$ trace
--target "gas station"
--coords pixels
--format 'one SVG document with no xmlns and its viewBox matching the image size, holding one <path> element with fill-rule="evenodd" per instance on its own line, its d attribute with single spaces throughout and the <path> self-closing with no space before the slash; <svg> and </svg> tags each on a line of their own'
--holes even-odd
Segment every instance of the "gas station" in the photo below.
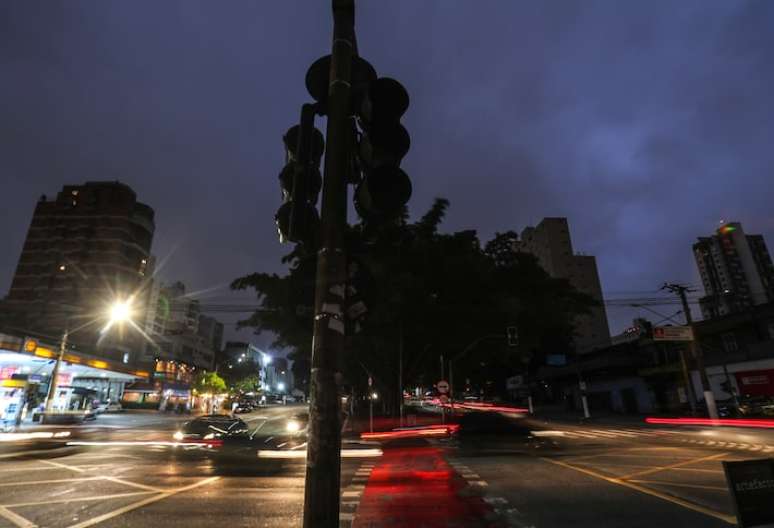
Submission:
<svg viewBox="0 0 774 528">
<path fill-rule="evenodd" d="M 38 421 L 42 413 L 59 352 L 58 346 L 34 338 L 17 336 L 0 333 L 0 427 L 5 430 L 24 423 Z M 74 350 L 66 350 L 62 356 L 57 377 L 56 390 L 52 404 L 52 411 L 61 415 L 70 415 L 75 419 L 87 419 L 91 416 L 94 402 L 120 401 L 126 384 L 138 381 L 147 381 L 150 377 L 150 371 L 135 370 L 132 366 Z"/>
</svg>

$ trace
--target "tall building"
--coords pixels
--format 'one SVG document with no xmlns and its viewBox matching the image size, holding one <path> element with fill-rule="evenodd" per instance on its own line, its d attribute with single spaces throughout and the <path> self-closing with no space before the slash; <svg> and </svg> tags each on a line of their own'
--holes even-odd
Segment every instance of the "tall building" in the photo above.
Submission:
<svg viewBox="0 0 774 528">
<path fill-rule="evenodd" d="M 98 321 L 114 300 L 134 297 L 135 312 L 142 313 L 144 306 L 147 267 L 154 230 L 154 212 L 150 207 L 137 201 L 136 195 L 130 187 L 120 182 L 88 182 L 82 185 L 66 185 L 52 201 L 44 195 L 38 201 L 9 292 L 2 305 L 2 324 L 9 328 L 46 336 L 60 336 L 67 324 L 70 328 L 87 325 L 71 336 L 71 342 L 89 351 L 99 350 L 101 356 L 126 363 L 140 359 L 143 346 L 141 337 L 129 329 L 121 336 L 111 332 L 100 338 Z"/>
<path fill-rule="evenodd" d="M 535 227 L 527 227 L 521 232 L 520 250 L 534 255 L 543 269 L 552 277 L 566 279 L 579 291 L 589 295 L 600 302 L 600 306 L 591 308 L 591 314 L 579 316 L 575 322 L 576 336 L 575 340 L 577 352 L 584 353 L 610 345 L 610 333 L 606 313 L 604 308 L 601 285 L 594 256 L 574 254 L 567 219 L 563 218 L 545 218 Z"/>
<path fill-rule="evenodd" d="M 159 291 L 155 296 L 152 292 L 148 297 L 156 299 L 153 320 L 146 325 L 150 330 L 149 334 L 154 343 L 154 356 L 161 361 L 173 361 L 186 364 L 193 367 L 209 370 L 214 368 L 215 355 L 219 350 L 217 339 L 217 329 L 220 328 L 220 339 L 222 339 L 222 324 L 214 319 L 201 315 L 199 301 L 186 295 L 185 285 L 180 281 L 167 285 L 153 286 Z M 204 320 L 209 326 L 209 335 L 205 335 L 199 325 Z"/>
<path fill-rule="evenodd" d="M 745 235 L 740 222 L 723 223 L 711 237 L 700 237 L 692 247 L 706 295 L 699 300 L 704 319 L 709 319 L 733 313 L 747 310 L 752 306 L 774 301 L 774 267 L 762 235 Z"/>
<path fill-rule="evenodd" d="M 224 327 L 223 323 L 219 322 L 215 318 L 204 315 L 200 315 L 198 325 L 198 335 L 203 338 L 216 354 L 220 352 L 222 348 Z"/>
</svg>

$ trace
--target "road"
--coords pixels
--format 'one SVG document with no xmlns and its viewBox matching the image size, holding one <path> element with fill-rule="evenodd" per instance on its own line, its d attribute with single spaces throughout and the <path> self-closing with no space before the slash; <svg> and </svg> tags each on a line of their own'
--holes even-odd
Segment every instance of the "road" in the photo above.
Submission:
<svg viewBox="0 0 774 528">
<path fill-rule="evenodd" d="M 85 528 L 96 525 L 103 527 L 135 526 L 140 527 L 162 526 L 166 528 L 208 526 L 251 527 L 285 527 L 300 525 L 303 503 L 305 459 L 257 459 L 251 463 L 224 466 L 202 457 L 192 459 L 167 446 L 153 446 L 154 441 L 169 440 L 181 420 L 174 417 L 156 419 L 140 418 L 129 428 L 120 426 L 133 421 L 125 416 L 106 420 L 101 415 L 92 427 L 112 425 L 89 439 L 100 445 L 58 449 L 43 453 L 35 452 L 22 457 L 8 457 L 0 461 L 0 527 L 25 526 Z M 276 406 L 239 416 L 268 436 L 281 432 L 288 416 L 304 410 L 302 406 Z M 360 493 L 350 493 L 349 485 L 357 470 L 370 467 L 370 459 L 349 458 L 342 461 L 342 485 L 347 498 L 357 497 Z M 144 442 L 152 445 L 126 445 L 130 442 Z"/>
<path fill-rule="evenodd" d="M 428 527 L 634 527 L 669 526 L 726 527 L 735 523 L 720 461 L 769 457 L 774 450 L 774 434 L 755 430 L 669 427 L 631 424 L 574 424 L 509 418 L 508 431 L 463 430 L 453 439 L 403 439 L 384 443 L 382 457 L 342 459 L 342 526 L 367 527 L 417 526 Z M 98 418 L 98 443 L 0 459 L 0 526 L 86 527 L 95 525 L 109 527 L 300 526 L 303 501 L 304 459 L 260 459 L 235 466 L 219 464 L 205 457 L 191 458 L 168 446 L 153 444 L 170 438 L 182 419 L 153 415 Z M 268 438 L 281 432 L 287 417 L 303 410 L 301 406 L 274 406 L 241 416 Z"/>
</svg>

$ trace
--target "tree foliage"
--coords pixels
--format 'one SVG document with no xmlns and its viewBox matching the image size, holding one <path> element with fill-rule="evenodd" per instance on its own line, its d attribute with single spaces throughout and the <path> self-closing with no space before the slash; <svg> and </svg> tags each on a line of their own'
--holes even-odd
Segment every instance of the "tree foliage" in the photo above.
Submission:
<svg viewBox="0 0 774 528">
<path fill-rule="evenodd" d="M 519 251 L 518 237 L 515 232 L 499 233 L 482 248 L 476 231 L 441 232 L 440 227 L 450 205 L 446 199 L 436 199 L 429 211 L 413 224 L 405 220 L 373 241 L 356 226 L 351 229 L 348 239 L 350 259 L 367 269 L 366 279 L 354 286 L 364 294 L 369 313 L 359 332 L 349 331 L 346 350 L 340 361 L 340 369 L 348 383 L 362 388 L 370 371 L 377 387 L 385 394 L 397 393 L 399 349 L 403 349 L 403 386 L 414 384 L 430 385 L 440 377 L 440 358 L 450 359 L 458 356 L 473 342 L 485 336 L 494 336 L 455 361 L 454 368 L 459 378 L 490 378 L 494 369 L 503 380 L 478 379 L 479 383 L 504 388 L 504 376 L 527 370 L 548 353 L 560 353 L 572 349 L 574 316 L 587 312 L 595 301 L 572 288 L 566 280 L 551 278 L 538 264 L 534 256 Z M 276 336 L 275 347 L 290 347 L 297 382 L 308 379 L 312 337 L 315 259 L 298 248 L 285 258 L 291 269 L 287 275 L 256 273 L 233 281 L 232 289 L 255 289 L 264 310 L 241 322 L 239 326 L 255 328 L 256 332 L 270 331 Z M 520 347 L 507 347 L 504 337 L 507 326 L 519 327 Z"/>
<path fill-rule="evenodd" d="M 226 383 L 216 372 L 205 372 L 203 371 L 198 373 L 194 382 L 194 388 L 201 393 L 222 393 L 226 391 Z"/>
</svg>

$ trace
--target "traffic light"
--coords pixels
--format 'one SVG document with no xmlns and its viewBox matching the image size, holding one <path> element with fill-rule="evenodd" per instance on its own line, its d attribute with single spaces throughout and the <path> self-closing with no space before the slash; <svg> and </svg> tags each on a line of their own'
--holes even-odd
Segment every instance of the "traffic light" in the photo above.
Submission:
<svg viewBox="0 0 774 528">
<path fill-rule="evenodd" d="M 518 331 L 517 327 L 507 327 L 507 342 L 509 347 L 515 347 L 519 345 Z"/>
<path fill-rule="evenodd" d="M 319 229 L 319 216 L 315 207 L 322 185 L 322 177 L 318 166 L 324 150 L 324 139 L 322 133 L 314 127 L 315 108 L 311 105 L 303 105 L 302 110 L 301 123 L 290 128 L 283 137 L 286 156 L 286 164 L 279 176 L 283 202 L 276 215 L 275 220 L 281 242 L 291 242 L 314 245 Z"/>
<path fill-rule="evenodd" d="M 371 80 L 359 97 L 355 109 L 361 131 L 357 152 L 364 175 L 355 192 L 355 209 L 366 222 L 378 222 L 387 221 L 399 215 L 411 196 L 412 188 L 408 175 L 400 168 L 400 164 L 410 147 L 410 136 L 399 120 L 409 107 L 409 97 L 404 87 L 394 79 L 384 77 Z"/>
</svg>

